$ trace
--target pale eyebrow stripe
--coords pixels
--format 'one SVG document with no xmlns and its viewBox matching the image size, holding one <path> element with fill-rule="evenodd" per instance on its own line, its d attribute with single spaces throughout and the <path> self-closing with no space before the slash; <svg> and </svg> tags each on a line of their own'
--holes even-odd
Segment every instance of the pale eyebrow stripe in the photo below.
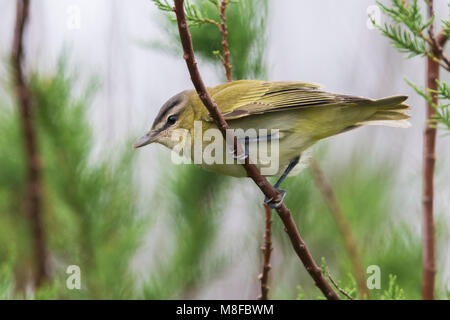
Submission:
<svg viewBox="0 0 450 320">
<path fill-rule="evenodd" d="M 164 118 L 170 113 L 174 114 L 178 114 L 181 109 L 183 109 L 183 105 L 179 103 L 181 103 L 181 101 L 177 101 L 173 103 L 163 111 L 163 113 L 155 119 L 155 123 L 157 123 L 158 124 L 156 128 L 153 129 L 156 130 L 162 130 L 166 128 L 166 122 Z"/>
<path fill-rule="evenodd" d="M 159 114 L 155 120 L 155 123 L 159 123 L 166 115 L 180 103 L 180 100 L 176 100 L 174 101 L 164 109 L 160 111 L 162 111 L 163 112 Z"/>
</svg>

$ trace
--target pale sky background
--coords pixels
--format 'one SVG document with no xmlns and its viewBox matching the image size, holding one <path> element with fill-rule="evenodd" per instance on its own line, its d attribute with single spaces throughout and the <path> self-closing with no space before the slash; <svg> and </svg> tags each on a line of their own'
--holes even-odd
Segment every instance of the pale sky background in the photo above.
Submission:
<svg viewBox="0 0 450 320">
<path fill-rule="evenodd" d="M 408 102 L 412 107 L 412 128 L 406 130 L 382 127 L 365 127 L 330 139 L 332 157 L 323 162 L 325 172 L 332 172 L 333 166 L 346 161 L 354 149 L 369 145 L 373 148 L 369 162 L 376 164 L 377 160 L 388 157 L 403 162 L 398 184 L 404 189 L 404 205 L 399 211 L 404 218 L 416 224 L 420 233 L 420 211 L 422 148 L 422 132 L 424 125 L 424 103 L 405 82 L 404 77 L 420 85 L 425 84 L 424 59 L 405 60 L 377 31 L 367 27 L 367 10 L 376 1 L 368 0 L 323 0 L 317 1 L 295 0 L 277 0 L 271 2 L 267 59 L 269 63 L 268 80 L 295 80 L 321 83 L 327 91 L 377 98 L 399 94 L 411 96 Z M 167 98 L 180 91 L 192 87 L 183 59 L 142 47 L 142 41 L 160 39 L 161 35 L 156 19 L 158 13 L 151 0 L 32 0 L 31 22 L 28 28 L 26 51 L 27 66 L 44 71 L 53 69 L 57 58 L 65 47 L 72 64 L 84 79 L 95 75 L 103 82 L 92 109 L 92 123 L 98 139 L 99 149 L 112 147 L 132 136 L 139 136 L 149 128 L 156 113 Z M 450 137 L 439 136 L 437 145 L 436 214 L 446 222 L 446 235 L 450 234 L 450 167 L 448 163 L 450 152 Z M 237 267 L 198 294 L 197 298 L 250 298 L 255 296 L 255 279 L 247 279 Z M 151 192 L 153 179 L 159 175 L 159 159 L 169 157 L 169 152 L 158 145 L 139 150 L 138 170 L 142 187 Z M 14 19 L 15 1 L 0 0 L 0 55 L 6 59 L 10 49 Z M 239 190 L 234 197 L 234 206 L 226 209 L 230 221 L 223 232 L 233 232 L 237 240 L 247 241 L 244 227 L 251 225 L 251 219 L 238 216 L 237 209 L 245 206 L 246 197 Z M 136 270 L 143 273 L 151 262 L 156 243 L 163 242 L 162 235 L 154 231 L 136 262 Z M 205 81 L 210 87 L 220 82 L 214 70 L 199 63 Z M 439 268 L 450 270 L 450 251 L 446 245 L 439 254 Z M 436 0 L 435 9 L 444 16 L 448 15 L 447 0 Z M 80 28 L 72 28 L 69 22 L 74 10 L 80 13 Z M 253 190 L 247 182 L 240 182 L 241 188 Z M 243 257 L 240 266 L 246 266 L 245 261 L 254 257 Z M 449 80 L 448 74 L 442 69 L 443 80 Z M 256 238 L 250 245 L 258 245 L 260 234 Z M 3 77 L 6 70 L 1 64 L 0 73 Z M 233 219 L 240 219 L 239 227 L 233 223 Z M 448 271 L 444 280 L 450 284 Z M 230 247 L 235 252 L 237 247 Z"/>
</svg>

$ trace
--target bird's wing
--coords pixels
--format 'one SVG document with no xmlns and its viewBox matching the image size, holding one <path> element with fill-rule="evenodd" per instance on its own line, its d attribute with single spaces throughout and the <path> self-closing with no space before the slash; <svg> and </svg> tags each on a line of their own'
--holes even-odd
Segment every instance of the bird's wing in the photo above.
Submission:
<svg viewBox="0 0 450 320">
<path fill-rule="evenodd" d="M 361 102 L 362 98 L 331 94 L 320 90 L 320 86 L 316 84 L 297 82 L 268 82 L 253 80 L 254 81 L 245 80 L 243 81 L 237 81 L 221 85 L 210 90 L 211 95 L 218 105 L 226 120 L 232 120 L 255 114 L 261 114 L 269 112 L 275 112 L 290 109 L 329 105 L 334 105 L 345 102 Z"/>
</svg>

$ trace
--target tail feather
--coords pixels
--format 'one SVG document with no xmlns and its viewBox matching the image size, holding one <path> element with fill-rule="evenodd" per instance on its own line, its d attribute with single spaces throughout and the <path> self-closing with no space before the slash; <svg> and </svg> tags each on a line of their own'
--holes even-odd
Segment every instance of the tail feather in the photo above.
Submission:
<svg viewBox="0 0 450 320">
<path fill-rule="evenodd" d="M 399 108 L 408 107 L 407 105 L 403 104 L 401 104 L 409 98 L 406 96 L 392 96 L 394 97 L 389 97 L 376 100 L 372 101 L 371 105 L 379 107 L 381 109 Z"/>
<path fill-rule="evenodd" d="M 378 111 L 369 119 L 370 121 L 385 120 L 400 120 L 409 119 L 410 117 L 409 115 L 404 112 L 403 111 L 402 113 L 403 109 L 400 109 L 400 113 L 399 111 L 390 111 L 381 110 L 383 111 Z"/>
<path fill-rule="evenodd" d="M 365 121 L 358 124 L 363 125 L 379 125 L 397 127 L 406 128 L 411 126 L 408 120 L 410 117 L 407 112 L 410 108 L 409 106 L 403 103 L 407 98 L 407 96 L 396 96 L 394 97 L 390 97 L 377 100 L 371 102 L 369 106 L 376 107 L 377 111 L 368 119 Z"/>
</svg>

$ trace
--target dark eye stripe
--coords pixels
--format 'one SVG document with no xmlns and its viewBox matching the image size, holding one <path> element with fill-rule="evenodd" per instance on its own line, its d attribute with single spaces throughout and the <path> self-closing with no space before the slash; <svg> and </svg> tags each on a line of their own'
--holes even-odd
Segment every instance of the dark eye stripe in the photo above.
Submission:
<svg viewBox="0 0 450 320">
<path fill-rule="evenodd" d="M 181 102 L 177 99 L 178 100 L 175 100 L 166 106 L 162 109 L 157 117 L 154 122 L 154 123 L 158 123 L 162 121 L 163 118 L 164 120 L 169 113 L 169 112 Z"/>
<path fill-rule="evenodd" d="M 169 110 L 176 106 L 178 104 L 179 104 L 180 101 L 176 100 L 174 101 L 168 106 L 167 110 Z"/>
</svg>

